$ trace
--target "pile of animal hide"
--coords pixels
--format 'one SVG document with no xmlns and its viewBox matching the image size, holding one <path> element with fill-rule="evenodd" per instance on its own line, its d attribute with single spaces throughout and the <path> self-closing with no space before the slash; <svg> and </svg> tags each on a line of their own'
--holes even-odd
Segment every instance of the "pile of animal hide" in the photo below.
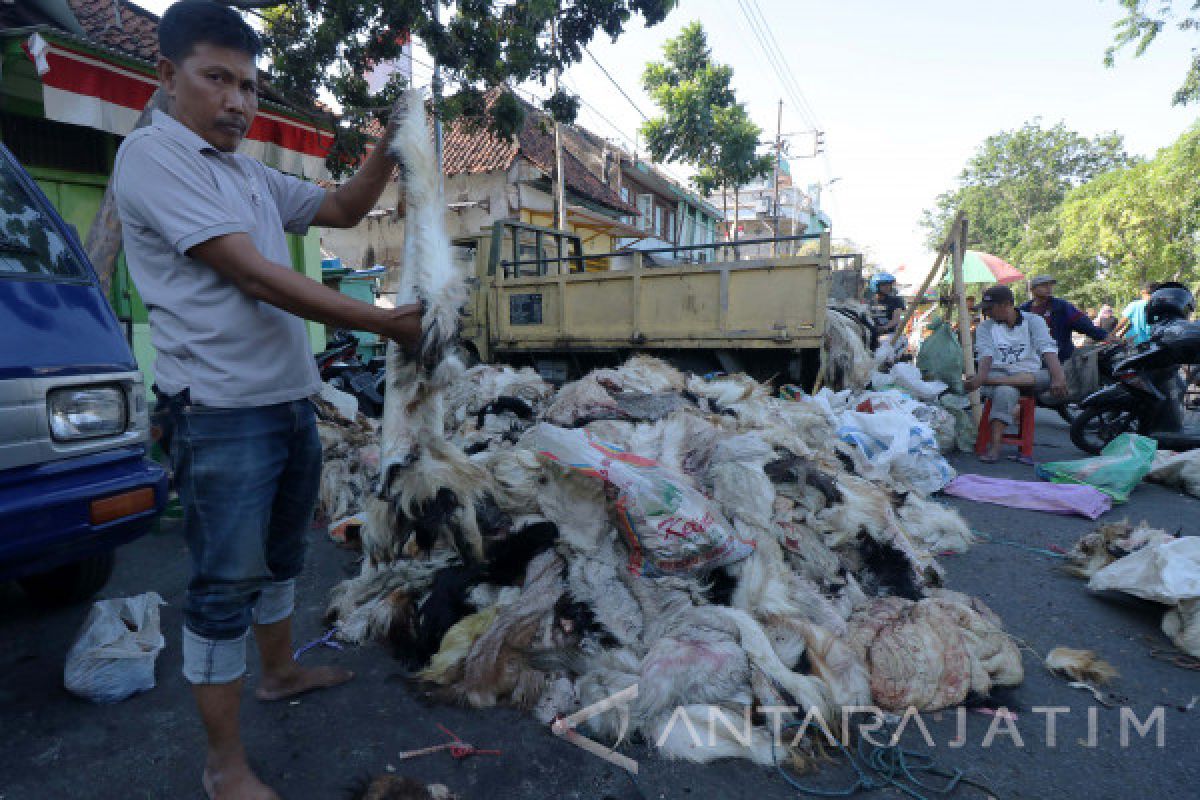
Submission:
<svg viewBox="0 0 1200 800">
<path fill-rule="evenodd" d="M 1164 531 L 1150 528 L 1145 522 L 1135 528 L 1124 522 L 1104 526 L 1080 539 L 1068 554 L 1069 572 L 1089 579 L 1088 588 L 1093 591 L 1118 591 L 1168 606 L 1161 625 L 1163 631 L 1180 650 L 1194 657 L 1200 657 L 1200 538 L 1172 536 Z"/>
<path fill-rule="evenodd" d="M 714 706 L 735 720 L 758 706 L 793 707 L 796 721 L 815 711 L 832 727 L 845 706 L 940 708 L 1022 679 L 1020 658 L 995 616 L 978 601 L 939 589 L 941 571 L 934 554 L 966 549 L 972 537 L 961 516 L 928 497 L 930 476 L 946 471 L 932 428 L 918 417 L 938 411 L 896 391 L 862 392 L 872 372 L 887 367 L 870 356 L 857 323 L 829 328 L 853 354 L 826 369 L 828 390 L 787 400 L 744 374 L 702 379 L 645 356 L 553 389 L 531 371 L 481 365 L 465 371 L 443 341 L 458 294 L 441 224 L 443 202 L 427 174 L 423 114 L 411 111 L 394 145 L 406 164 L 409 255 L 398 297 L 425 302 L 424 340 L 417 355 L 391 349 L 376 491 L 367 494 L 361 573 L 334 588 L 328 616 L 343 641 L 384 641 L 439 697 L 474 707 L 516 705 L 549 722 L 637 684 L 636 698 L 589 721 L 592 731 L 616 743 L 633 733 L 655 742 L 666 756 L 702 761 L 731 756 L 772 763 L 770 734 L 760 723 L 748 741 L 727 727 L 706 724 Z M 902 421 L 900 434 L 847 428 L 876 406 Z M 545 443 L 577 440 L 588 448 L 590 462 L 568 457 Z M 687 730 L 713 730 L 714 745 L 696 748 Z M 702 548 L 721 541 L 733 544 L 707 560 Z M 328 483 L 354 470 L 334 465 Z M 354 444 L 327 441 L 332 454 Z M 650 477 L 633 497 L 637 476 Z"/>
<path fill-rule="evenodd" d="M 869 704 L 937 710 L 1023 679 L 1019 654 L 997 619 L 981 602 L 939 588 L 941 571 L 934 554 L 963 551 L 972 535 L 960 515 L 912 487 L 903 470 L 867 470 L 868 460 L 855 443 L 837 437 L 847 414 L 866 403 L 900 403 L 895 392 L 839 391 L 787 400 L 743 374 L 706 379 L 684 374 L 657 359 L 636 357 L 617 369 L 596 370 L 556 391 L 530 371 L 483 365 L 462 372 L 442 393 L 439 441 L 415 440 L 421 452 L 454 453 L 455 470 L 439 472 L 437 491 L 424 488 L 417 506 L 387 501 L 387 513 L 368 514 L 361 574 L 336 587 L 328 616 L 346 642 L 385 641 L 441 698 L 475 707 L 511 703 L 547 722 L 637 683 L 638 695 L 627 707 L 628 728 L 615 711 L 592 719 L 592 732 L 615 741 L 632 732 L 658 743 L 665 755 L 700 761 L 733 756 L 771 763 L 768 728 L 758 728 L 749 745 L 730 735 L 711 748 L 695 749 L 684 724 L 669 725 L 673 712 L 706 731 L 710 705 L 726 710 L 731 720 L 753 706 L 797 706 L 796 720 L 815 709 L 833 726 L 838 708 Z M 712 517 L 751 547 L 748 557 L 705 571 L 664 573 L 632 570 L 631 538 L 621 533 L 623 494 L 591 472 L 548 457 L 535 432 L 538 423 L 584 432 L 673 476 L 678 485 L 700 492 Z M 391 488 L 429 480 L 399 468 Z M 455 530 L 478 531 L 478 551 Z"/>
</svg>

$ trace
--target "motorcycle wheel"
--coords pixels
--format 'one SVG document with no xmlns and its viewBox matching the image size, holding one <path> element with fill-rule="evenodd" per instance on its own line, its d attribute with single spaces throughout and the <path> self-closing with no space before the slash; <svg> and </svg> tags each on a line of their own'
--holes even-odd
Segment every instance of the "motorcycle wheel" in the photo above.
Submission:
<svg viewBox="0 0 1200 800">
<path fill-rule="evenodd" d="M 1065 404 L 1054 408 L 1056 412 L 1067 425 L 1072 425 L 1078 413 L 1078 407 L 1073 405 Z"/>
<path fill-rule="evenodd" d="M 1122 433 L 1137 432 L 1137 420 L 1133 412 L 1126 410 L 1095 408 L 1087 408 L 1081 410 L 1075 417 L 1070 429 L 1070 440 L 1081 450 L 1091 455 L 1097 455 L 1110 442 Z"/>
</svg>

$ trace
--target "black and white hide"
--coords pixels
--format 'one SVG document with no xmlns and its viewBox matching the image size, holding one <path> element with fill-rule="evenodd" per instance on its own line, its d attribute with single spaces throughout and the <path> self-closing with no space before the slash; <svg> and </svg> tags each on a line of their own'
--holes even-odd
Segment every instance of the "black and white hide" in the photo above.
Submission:
<svg viewBox="0 0 1200 800">
<path fill-rule="evenodd" d="M 446 441 L 444 394 L 464 372 L 464 365 L 447 347 L 457 333 L 459 314 L 466 297 L 465 276 L 453 260 L 444 223 L 445 208 L 438 167 L 420 91 L 405 93 L 401 121 L 389 146 L 393 155 L 404 165 L 406 208 L 403 268 L 396 286 L 396 305 L 418 303 L 423 306 L 421 343 L 413 355 L 393 343 L 388 345 L 386 387 L 382 431 L 380 496 L 386 501 L 385 509 L 376 504 L 363 535 L 366 554 L 381 561 L 396 556 L 403 539 L 414 536 L 419 551 L 427 552 L 439 541 L 456 549 L 466 561 L 479 561 L 483 556 L 482 538 L 473 512 L 484 491 L 485 475 L 461 450 Z"/>
</svg>

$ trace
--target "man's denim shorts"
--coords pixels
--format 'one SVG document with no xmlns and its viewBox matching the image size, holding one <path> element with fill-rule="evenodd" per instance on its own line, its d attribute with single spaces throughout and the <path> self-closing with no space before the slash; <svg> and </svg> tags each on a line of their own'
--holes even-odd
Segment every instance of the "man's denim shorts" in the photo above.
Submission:
<svg viewBox="0 0 1200 800">
<path fill-rule="evenodd" d="M 270 624 L 291 616 L 294 579 L 302 569 L 308 532 L 315 507 L 321 472 L 321 451 L 313 404 L 307 399 L 254 408 L 212 408 L 191 404 L 186 392 L 166 399 L 172 430 L 170 450 L 175 482 L 184 514 L 185 536 L 192 558 L 192 579 L 188 586 L 184 611 L 184 673 L 193 683 L 223 683 L 238 678 L 245 670 L 245 636 L 251 622 Z"/>
</svg>

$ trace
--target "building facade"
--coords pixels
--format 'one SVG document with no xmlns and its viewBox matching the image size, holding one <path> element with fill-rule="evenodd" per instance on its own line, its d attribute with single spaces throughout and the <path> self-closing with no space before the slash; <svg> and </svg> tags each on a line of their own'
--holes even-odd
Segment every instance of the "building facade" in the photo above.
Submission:
<svg viewBox="0 0 1200 800">
<path fill-rule="evenodd" d="M 81 240 L 85 240 L 104 195 L 117 149 L 157 87 L 157 17 L 127 0 L 21 0 L 14 4 L 0 3 L 0 129 L 4 142 L 34 178 Z M 324 155 L 332 141 L 331 127 L 279 102 L 266 88 L 260 110 L 242 151 L 291 174 L 313 179 L 324 176 Z M 153 379 L 154 352 L 150 342 L 147 311 L 128 275 L 122 255 L 113 274 L 111 300 L 119 318 L 125 323 L 132 347 L 150 386 Z M 293 268 L 320 278 L 320 254 L 316 232 L 305 237 L 289 236 Z M 309 324 L 314 349 L 324 347 L 324 326 Z"/>
</svg>

